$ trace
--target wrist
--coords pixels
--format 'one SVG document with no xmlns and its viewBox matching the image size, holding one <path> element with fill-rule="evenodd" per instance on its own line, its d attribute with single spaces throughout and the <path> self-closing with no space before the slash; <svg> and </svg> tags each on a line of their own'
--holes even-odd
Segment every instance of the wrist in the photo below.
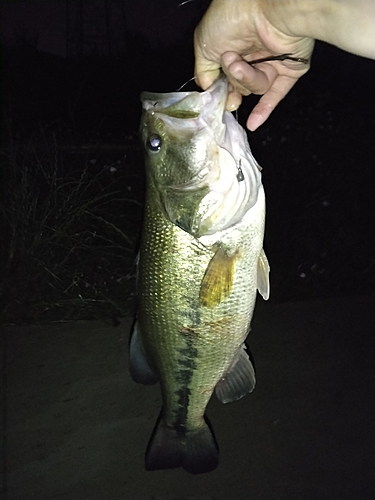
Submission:
<svg viewBox="0 0 375 500">
<path fill-rule="evenodd" d="M 321 39 L 318 34 L 322 35 L 326 30 L 326 24 L 329 30 L 329 19 L 333 18 L 330 12 L 334 1 L 328 0 L 258 0 L 259 7 L 265 17 L 274 27 L 287 36 L 300 37 L 308 37 L 316 39 Z"/>
<path fill-rule="evenodd" d="M 266 19 L 284 35 L 296 37 L 307 37 L 332 44 L 344 50 L 366 57 L 375 59 L 375 0 L 258 0 L 259 7 Z"/>
</svg>

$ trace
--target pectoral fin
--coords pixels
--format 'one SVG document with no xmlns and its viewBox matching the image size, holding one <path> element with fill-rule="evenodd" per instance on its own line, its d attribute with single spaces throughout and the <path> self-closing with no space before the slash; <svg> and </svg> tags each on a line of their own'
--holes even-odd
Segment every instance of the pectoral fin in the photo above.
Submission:
<svg viewBox="0 0 375 500">
<path fill-rule="evenodd" d="M 209 307 L 213 307 L 219 304 L 229 296 L 232 290 L 235 270 L 235 264 L 238 252 L 234 253 L 229 257 L 223 248 L 219 248 L 209 263 L 202 281 L 199 295 L 200 303 L 204 306 Z"/>
<path fill-rule="evenodd" d="M 246 348 L 244 343 L 239 350 L 231 366 L 226 374 L 216 385 L 215 390 L 216 395 L 221 402 L 226 403 L 240 399 L 248 393 L 253 391 L 256 382 L 254 368 L 245 350 Z"/>
<path fill-rule="evenodd" d="M 269 277 L 270 267 L 267 258 L 263 249 L 262 249 L 258 260 L 257 275 L 257 287 L 259 292 L 262 296 L 264 300 L 268 300 L 270 292 L 270 288 Z"/>
</svg>

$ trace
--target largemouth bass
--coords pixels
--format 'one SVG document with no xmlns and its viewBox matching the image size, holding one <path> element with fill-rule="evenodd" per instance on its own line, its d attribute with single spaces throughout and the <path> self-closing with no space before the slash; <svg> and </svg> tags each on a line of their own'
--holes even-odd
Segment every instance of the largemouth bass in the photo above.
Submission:
<svg viewBox="0 0 375 500">
<path fill-rule="evenodd" d="M 218 446 L 205 417 L 205 410 L 213 391 L 223 403 L 239 399 L 255 387 L 255 374 L 244 343 L 248 334 L 258 289 L 265 300 L 269 295 L 269 266 L 263 250 L 265 199 L 259 167 L 250 150 L 245 132 L 230 113 L 225 111 L 228 83 L 223 75 L 206 92 L 142 93 L 143 112 L 141 130 L 146 159 L 146 204 L 138 267 L 139 308 L 130 344 L 130 370 L 134 381 L 147 384 L 159 381 L 162 395 L 162 410 L 147 449 L 145 463 L 148 470 L 182 467 L 192 473 L 209 472 L 218 465 Z"/>
</svg>

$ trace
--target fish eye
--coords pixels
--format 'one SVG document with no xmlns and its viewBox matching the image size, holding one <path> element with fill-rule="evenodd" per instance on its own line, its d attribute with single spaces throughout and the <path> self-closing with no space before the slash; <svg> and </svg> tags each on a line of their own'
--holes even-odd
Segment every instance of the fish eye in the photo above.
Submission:
<svg viewBox="0 0 375 500">
<path fill-rule="evenodd" d="M 152 134 L 148 139 L 148 141 L 147 145 L 149 150 L 153 152 L 159 152 L 161 147 L 162 141 L 160 136 L 156 134 Z"/>
</svg>

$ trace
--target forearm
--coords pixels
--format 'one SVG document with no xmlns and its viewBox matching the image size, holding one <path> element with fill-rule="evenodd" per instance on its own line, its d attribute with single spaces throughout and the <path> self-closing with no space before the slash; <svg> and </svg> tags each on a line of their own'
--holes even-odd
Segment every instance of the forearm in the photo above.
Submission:
<svg viewBox="0 0 375 500">
<path fill-rule="evenodd" d="M 358 55 L 375 59 L 375 0 L 258 0 L 260 9 L 268 21 L 283 33 L 295 36 L 308 37 L 321 40 Z"/>
</svg>

